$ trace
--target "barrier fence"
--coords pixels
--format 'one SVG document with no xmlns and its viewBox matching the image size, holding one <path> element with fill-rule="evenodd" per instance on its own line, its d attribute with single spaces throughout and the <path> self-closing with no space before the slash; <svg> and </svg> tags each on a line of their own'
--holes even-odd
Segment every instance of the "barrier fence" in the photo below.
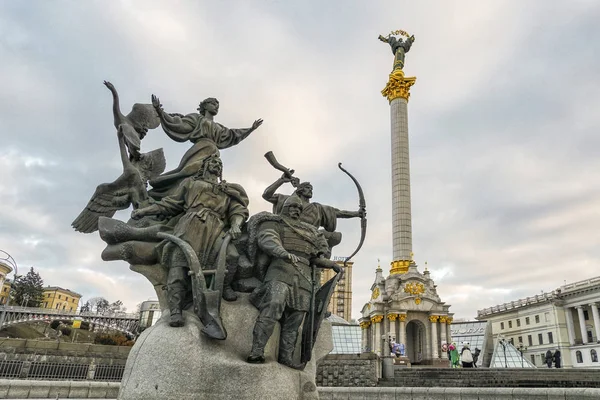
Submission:
<svg viewBox="0 0 600 400">
<path fill-rule="evenodd" d="M 0 360 L 0 379 L 19 379 L 42 380 L 59 380 L 80 381 L 89 380 L 111 382 L 120 382 L 122 378 L 125 365 L 82 364 L 72 363 L 40 362 Z"/>
</svg>

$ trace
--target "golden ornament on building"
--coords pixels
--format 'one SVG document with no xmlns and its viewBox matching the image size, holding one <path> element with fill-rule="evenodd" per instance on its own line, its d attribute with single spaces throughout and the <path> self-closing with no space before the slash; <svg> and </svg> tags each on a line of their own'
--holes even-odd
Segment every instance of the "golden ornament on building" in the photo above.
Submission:
<svg viewBox="0 0 600 400">
<path fill-rule="evenodd" d="M 373 290 L 372 295 L 372 299 L 374 299 L 378 298 L 380 294 L 380 290 L 379 287 L 377 287 Z"/>
<path fill-rule="evenodd" d="M 438 321 L 439 317 L 440 316 L 434 315 L 430 315 L 429 318 L 430 322 L 434 323 Z"/>
<path fill-rule="evenodd" d="M 398 314 L 390 313 L 392 314 L 387 314 L 387 317 L 389 321 L 394 321 L 398 318 L 399 314 Z"/>
<path fill-rule="evenodd" d="M 449 326 L 452 322 L 453 320 L 453 319 L 452 317 L 447 317 L 446 322 Z"/>
<path fill-rule="evenodd" d="M 410 88 L 414 85 L 416 81 L 416 77 L 405 77 L 402 70 L 394 70 L 389 76 L 389 80 L 385 87 L 381 92 L 383 96 L 387 98 L 390 103 L 394 100 L 400 98 L 404 99 L 408 101 L 410 94 Z"/>
<path fill-rule="evenodd" d="M 371 319 L 372 323 L 380 323 L 383 319 L 383 315 L 374 315 L 376 316 L 372 316 Z"/>
<path fill-rule="evenodd" d="M 446 323 L 448 317 L 446 316 L 440 316 L 439 318 L 439 322 L 442 323 Z"/>
<path fill-rule="evenodd" d="M 416 296 L 415 300 L 414 300 L 416 305 L 419 305 L 421 302 L 421 298 L 417 297 Z"/>
<path fill-rule="evenodd" d="M 417 296 L 424 293 L 425 292 L 425 288 L 423 284 L 424 283 L 414 282 L 408 282 L 404 287 L 404 292 L 413 295 L 417 295 Z"/>
<path fill-rule="evenodd" d="M 390 263 L 391 269 L 390 268 L 390 273 L 391 275 L 407 273 L 411 262 L 411 260 L 397 260 Z"/>
<path fill-rule="evenodd" d="M 405 322 L 407 318 L 407 315 L 405 314 L 399 314 L 398 318 L 400 322 Z"/>
<path fill-rule="evenodd" d="M 364 322 L 360 322 L 360 324 L 359 324 L 362 330 L 363 329 L 367 329 L 371 324 L 371 322 L 369 321 L 362 321 Z"/>
</svg>

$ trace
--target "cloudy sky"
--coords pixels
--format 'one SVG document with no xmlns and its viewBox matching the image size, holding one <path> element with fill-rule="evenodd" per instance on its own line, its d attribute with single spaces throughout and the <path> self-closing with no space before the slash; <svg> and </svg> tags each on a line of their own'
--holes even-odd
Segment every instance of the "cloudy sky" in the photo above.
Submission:
<svg viewBox="0 0 600 400">
<path fill-rule="evenodd" d="M 600 265 L 600 157 L 600 51 L 600 4 L 596 1 L 321 1 L 31 1 L 5 0 L 0 3 L 0 199 L 0 248 L 12 254 L 23 273 L 32 266 L 39 270 L 46 284 L 67 287 L 89 297 L 103 296 L 112 301 L 121 299 L 131 311 L 141 301 L 155 297 L 151 285 L 122 262 L 101 262 L 103 244 L 97 234 L 83 235 L 69 227 L 99 183 L 112 181 L 121 173 L 109 91 L 101 83 L 108 79 L 119 89 L 123 110 L 135 102 L 149 102 L 151 93 L 159 95 L 167 112 L 192 113 L 200 100 L 213 95 L 222 102 L 217 120 L 228 127 L 247 127 L 259 116 L 265 124 L 240 145 L 222 152 L 226 180 L 244 185 L 251 197 L 251 213 L 270 209 L 260 194 L 279 175 L 262 157 L 269 150 L 315 187 L 315 201 L 354 211 L 358 203 L 355 185 L 336 168 L 339 161 L 361 181 L 367 197 L 369 229 L 364 247 L 356 257 L 353 278 L 353 317 L 369 298 L 378 258 L 386 274 L 392 261 L 389 104 L 380 94 L 394 60 L 389 48 L 376 37 L 401 28 L 417 36 L 407 59 L 405 73 L 418 77 L 409 104 L 414 253 L 421 270 L 427 261 L 442 298 L 459 318 L 473 318 L 481 308 L 554 289 L 561 284 L 597 276 Z M 174 143 L 158 128 L 142 141 L 143 151 L 164 147 L 169 170 L 177 165 L 190 143 Z M 334 255 L 345 256 L 358 244 L 359 220 L 347 220 L 339 223 L 345 239 Z"/>
</svg>

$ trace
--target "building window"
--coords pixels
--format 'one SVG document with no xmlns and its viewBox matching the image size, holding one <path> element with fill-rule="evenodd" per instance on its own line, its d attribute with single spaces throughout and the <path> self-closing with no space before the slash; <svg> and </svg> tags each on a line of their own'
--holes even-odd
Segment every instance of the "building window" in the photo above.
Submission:
<svg viewBox="0 0 600 400">
<path fill-rule="evenodd" d="M 512 328 L 512 322 L 510 319 L 508 322 L 508 327 L 511 328 Z"/>
<path fill-rule="evenodd" d="M 539 323 L 540 321 L 539 315 L 536 315 L 535 318 L 535 323 Z"/>
<path fill-rule="evenodd" d="M 530 323 L 530 318 L 528 317 L 526 317 L 525 320 L 526 325 L 529 325 Z"/>
<path fill-rule="evenodd" d="M 583 363 L 582 355 L 581 351 L 576 351 L 576 355 L 577 363 Z"/>
<path fill-rule="evenodd" d="M 517 319 L 516 322 L 516 326 L 519 327 L 521 326 L 520 319 Z"/>
<path fill-rule="evenodd" d="M 583 310 L 584 318 L 586 321 L 589 320 L 589 314 L 587 310 Z"/>
<path fill-rule="evenodd" d="M 548 332 L 548 343 L 553 343 L 553 336 L 552 332 Z"/>
<path fill-rule="evenodd" d="M 535 356 L 536 355 L 532 354 L 530 355 L 531 363 L 534 365 L 536 365 Z"/>
<path fill-rule="evenodd" d="M 59 309 L 60 304 L 56 304 L 56 309 Z"/>
<path fill-rule="evenodd" d="M 588 342 L 592 342 L 594 341 L 593 338 L 593 334 L 591 330 L 588 330 L 587 333 L 588 338 Z"/>
<path fill-rule="evenodd" d="M 518 342 L 521 343 L 523 343 L 523 339 L 522 336 L 519 336 L 518 338 Z"/>
<path fill-rule="evenodd" d="M 543 336 L 541 333 L 539 334 L 538 335 L 539 344 L 542 345 L 543 343 Z"/>
<path fill-rule="evenodd" d="M 596 350 L 592 349 L 591 349 L 590 353 L 592 362 L 598 362 L 598 358 Z"/>
<path fill-rule="evenodd" d="M 62 297 L 62 295 L 60 295 L 59 294 L 58 299 L 61 299 Z"/>
<path fill-rule="evenodd" d="M 530 335 L 528 335 L 528 345 L 531 346 L 533 345 L 532 336 Z"/>
<path fill-rule="evenodd" d="M 504 322 L 501 322 L 500 325 L 500 329 L 503 330 L 504 328 Z"/>
</svg>

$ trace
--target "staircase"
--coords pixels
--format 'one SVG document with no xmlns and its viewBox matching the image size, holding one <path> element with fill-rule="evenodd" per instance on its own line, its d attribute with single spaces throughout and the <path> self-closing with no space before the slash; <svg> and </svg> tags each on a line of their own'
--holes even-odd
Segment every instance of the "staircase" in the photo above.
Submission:
<svg viewBox="0 0 600 400">
<path fill-rule="evenodd" d="M 384 387 L 457 387 L 532 388 L 600 388 L 600 369 L 527 369 L 516 368 L 490 369 L 476 368 L 472 369 L 428 368 L 394 368 L 394 379 L 379 379 L 378 386 Z"/>
</svg>

